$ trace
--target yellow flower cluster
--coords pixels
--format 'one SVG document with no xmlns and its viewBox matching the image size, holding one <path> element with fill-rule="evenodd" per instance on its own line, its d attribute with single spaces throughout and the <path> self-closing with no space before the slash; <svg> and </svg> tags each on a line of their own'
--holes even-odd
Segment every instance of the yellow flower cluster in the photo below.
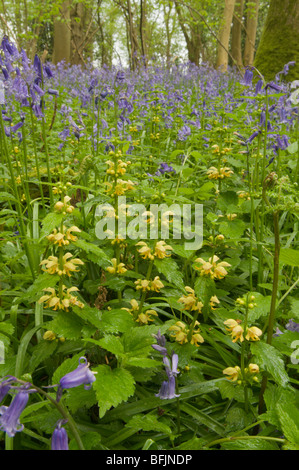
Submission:
<svg viewBox="0 0 299 470">
<path fill-rule="evenodd" d="M 69 203 L 70 199 L 71 201 L 71 197 L 67 196 L 64 196 L 63 201 L 58 201 L 54 206 L 55 211 L 60 212 L 61 212 L 65 215 L 67 214 L 71 214 L 75 208 L 70 204 Z"/>
<path fill-rule="evenodd" d="M 159 277 L 160 276 L 156 276 L 153 280 L 139 279 L 135 281 L 136 290 L 141 290 L 144 292 L 150 291 L 159 292 L 164 286 Z"/>
<path fill-rule="evenodd" d="M 231 176 L 234 172 L 230 168 L 226 167 L 222 167 L 218 170 L 216 167 L 212 166 L 207 170 L 207 174 L 209 179 L 217 179 L 215 180 L 227 178 Z"/>
<path fill-rule="evenodd" d="M 126 192 L 133 189 L 135 184 L 130 180 L 123 180 L 119 178 L 118 178 L 114 184 L 110 182 L 106 182 L 104 183 L 107 187 L 106 192 L 110 194 L 108 195 L 115 196 L 113 195 L 119 196 L 123 195 Z"/>
<path fill-rule="evenodd" d="M 148 246 L 146 242 L 141 241 L 136 244 L 136 246 L 141 246 L 141 247 L 138 251 L 138 252 L 143 259 L 155 260 L 154 259 L 155 257 L 161 259 L 166 258 L 164 257 L 169 257 L 172 255 L 168 252 L 174 249 L 169 245 L 167 245 L 165 241 L 161 240 L 155 244 L 155 246 L 153 250 Z"/>
<path fill-rule="evenodd" d="M 40 263 L 41 266 L 45 265 L 44 271 L 50 274 L 56 274 L 56 272 L 59 276 L 66 275 L 71 276 L 71 272 L 78 272 L 77 265 L 81 265 L 85 264 L 78 258 L 71 259 L 73 255 L 69 252 L 62 256 L 61 262 L 58 257 L 54 256 L 49 256 L 49 258 L 44 260 Z"/>
<path fill-rule="evenodd" d="M 184 344 L 188 342 L 188 338 L 189 330 L 186 324 L 181 321 L 179 321 L 169 328 L 169 331 L 173 332 L 173 334 L 171 334 L 179 344 Z M 200 332 L 199 327 L 197 330 L 193 329 L 192 336 L 190 342 L 192 344 L 199 346 L 199 343 L 203 343 L 204 341 L 203 337 L 200 334 Z M 201 324 L 197 321 L 196 321 L 194 326 L 198 327 Z"/>
<path fill-rule="evenodd" d="M 127 172 L 126 171 L 127 166 L 131 164 L 131 161 L 125 162 L 120 159 L 118 159 L 117 162 L 114 162 L 110 160 L 106 161 L 107 166 L 108 164 L 108 168 L 105 172 L 109 175 L 116 176 L 123 175 Z"/>
<path fill-rule="evenodd" d="M 124 274 L 127 270 L 124 263 L 117 263 L 117 259 L 115 258 L 113 258 L 112 260 L 111 258 L 112 266 L 106 268 L 106 272 L 107 271 L 111 274 Z"/>
<path fill-rule="evenodd" d="M 242 342 L 244 341 L 244 334 L 247 341 L 259 341 L 261 334 L 262 336 L 262 332 L 258 327 L 254 326 L 250 327 L 246 327 L 246 331 L 244 331 L 244 329 L 241 324 L 241 320 L 227 319 L 229 320 L 224 321 L 224 325 L 226 326 L 226 330 L 230 333 L 232 340 L 235 344 L 239 339 L 241 343 Z"/>
<path fill-rule="evenodd" d="M 223 375 L 227 375 L 227 379 L 232 382 L 237 382 L 237 380 L 239 384 L 243 381 L 239 380 L 242 378 L 242 374 L 241 370 L 239 366 L 234 366 L 236 367 L 227 367 L 227 368 L 223 370 Z M 259 373 L 259 368 L 258 364 L 250 363 L 247 368 L 244 369 L 245 377 L 256 382 L 258 381 L 258 379 L 256 375 Z"/>
<path fill-rule="evenodd" d="M 194 263 L 201 263 L 201 267 L 195 266 L 194 268 L 200 272 L 200 276 L 208 276 L 212 279 L 222 279 L 228 274 L 225 268 L 231 266 L 230 264 L 226 262 L 222 262 L 218 263 L 219 259 L 215 254 L 211 259 L 210 257 L 208 261 L 206 261 L 201 258 L 197 258 Z"/>
<path fill-rule="evenodd" d="M 59 246 L 64 246 L 69 245 L 70 242 L 74 242 L 78 239 L 77 236 L 72 235 L 72 232 L 81 232 L 81 231 L 78 227 L 74 226 L 67 228 L 64 225 L 62 231 L 60 230 L 54 229 L 52 233 L 46 237 L 48 241 Z"/>
<path fill-rule="evenodd" d="M 199 301 L 198 300 L 193 289 L 191 287 L 187 286 L 186 285 L 185 289 L 188 294 L 187 295 L 183 295 L 178 301 L 178 302 L 183 304 L 183 310 L 190 311 L 199 311 L 199 314 L 200 313 L 203 307 L 203 303 Z"/>
<path fill-rule="evenodd" d="M 131 309 L 126 308 L 122 308 L 122 310 L 125 310 L 129 312 L 134 316 L 136 316 L 133 314 L 137 314 L 136 322 L 137 322 L 144 325 L 149 323 L 150 321 L 154 321 L 154 317 L 153 319 L 152 316 L 158 316 L 157 312 L 155 310 L 151 309 L 145 310 L 145 312 L 138 313 L 139 311 L 139 304 L 136 299 L 131 299 L 130 303 L 131 305 Z"/>
<path fill-rule="evenodd" d="M 50 341 L 54 341 L 58 342 L 59 341 L 64 342 L 65 340 L 66 339 L 62 336 L 57 337 L 55 333 L 53 331 L 49 330 L 48 330 L 44 333 L 43 338 L 45 340 Z"/>
<path fill-rule="evenodd" d="M 59 309 L 69 311 L 69 308 L 74 305 L 81 308 L 85 307 L 83 303 L 77 299 L 77 297 L 72 295 L 72 292 L 75 292 L 79 290 L 78 288 L 74 286 L 68 289 L 64 284 L 62 287 L 62 297 L 60 293 L 56 294 L 56 290 L 50 287 L 43 289 L 45 292 L 49 292 L 49 294 L 46 294 L 41 297 L 38 302 L 41 303 L 45 302 L 44 308 L 53 308 L 55 311 Z"/>
</svg>

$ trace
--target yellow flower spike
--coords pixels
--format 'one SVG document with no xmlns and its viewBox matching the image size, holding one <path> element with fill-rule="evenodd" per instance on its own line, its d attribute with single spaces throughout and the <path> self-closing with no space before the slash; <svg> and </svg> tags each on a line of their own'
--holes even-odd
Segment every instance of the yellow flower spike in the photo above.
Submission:
<svg viewBox="0 0 299 470">
<path fill-rule="evenodd" d="M 78 258 L 75 258 L 71 260 L 69 259 L 72 258 L 72 254 L 68 252 L 63 257 L 63 274 L 65 274 L 69 276 L 71 276 L 71 272 L 78 272 L 77 265 L 82 265 L 85 263 Z"/>
<path fill-rule="evenodd" d="M 157 312 L 154 310 L 148 310 L 144 313 L 139 314 L 136 320 L 136 322 L 138 322 L 142 324 L 148 324 L 148 322 L 153 321 L 154 321 L 154 318 L 151 318 L 152 315 L 157 316 L 158 316 Z"/>
<path fill-rule="evenodd" d="M 52 331 L 49 330 L 44 333 L 43 338 L 45 340 L 52 341 L 56 339 L 56 334 Z"/>
<path fill-rule="evenodd" d="M 44 271 L 48 272 L 50 274 L 54 274 L 58 272 L 59 268 L 58 258 L 54 256 L 49 256 L 49 258 L 41 261 L 40 266 L 46 265 Z"/>
<path fill-rule="evenodd" d="M 190 343 L 193 344 L 198 347 L 199 345 L 198 343 L 202 344 L 204 341 L 203 337 L 197 332 L 196 332 L 192 334 L 192 337 Z"/>
<path fill-rule="evenodd" d="M 232 328 L 234 328 L 239 325 L 240 321 L 232 319 L 229 319 L 223 322 L 226 326 L 226 330 L 230 332 L 234 329 Z"/>
<path fill-rule="evenodd" d="M 124 263 L 121 263 L 117 264 L 117 262 L 116 258 L 112 258 L 114 259 L 111 259 L 112 265 L 111 267 L 107 267 L 106 269 L 109 273 L 114 274 L 124 274 L 127 270 Z"/>
<path fill-rule="evenodd" d="M 241 343 L 242 342 L 244 341 L 244 337 L 243 336 L 244 330 L 242 326 L 240 325 L 239 325 L 232 329 L 231 334 L 232 340 L 235 344 L 239 339 Z"/>
<path fill-rule="evenodd" d="M 248 366 L 249 371 L 251 374 L 255 374 L 259 373 L 259 366 L 256 364 L 250 363 Z"/>
<path fill-rule="evenodd" d="M 161 291 L 159 290 L 163 288 L 164 288 L 164 284 L 161 281 L 159 277 L 160 276 L 156 276 L 152 282 L 151 280 L 150 286 L 150 290 L 157 292 Z"/>
<path fill-rule="evenodd" d="M 207 174 L 209 179 L 218 179 L 219 177 L 219 172 L 217 168 L 213 166 L 211 167 L 207 170 Z"/>
<path fill-rule="evenodd" d="M 150 291 L 150 281 L 149 281 L 145 279 L 144 280 L 138 279 L 136 282 L 135 280 L 136 290 L 142 290 L 143 292 Z"/>
<path fill-rule="evenodd" d="M 170 257 L 172 255 L 166 252 L 170 251 L 174 249 L 169 245 L 168 246 L 164 240 L 160 240 L 162 241 L 157 242 L 155 246 L 155 249 L 154 254 L 157 258 L 162 259 L 166 257 Z"/>
<path fill-rule="evenodd" d="M 226 167 L 222 168 L 220 168 L 220 178 L 222 179 L 226 177 L 230 177 L 234 172 L 230 168 Z"/>
<path fill-rule="evenodd" d="M 144 217 L 146 221 L 147 224 L 151 224 L 154 223 L 155 219 L 154 214 L 150 211 L 144 211 L 146 212 L 142 213 L 142 217 Z"/>
<path fill-rule="evenodd" d="M 261 331 L 258 327 L 252 326 L 254 327 L 247 328 L 245 339 L 249 341 L 259 341 L 260 338 L 259 338 L 262 334 L 262 329 Z"/>
<path fill-rule="evenodd" d="M 233 219 L 237 218 L 237 214 L 233 213 L 231 214 L 227 214 L 227 219 L 230 221 L 235 220 Z"/>
<path fill-rule="evenodd" d="M 210 298 L 210 302 L 209 303 L 212 310 L 216 310 L 215 309 L 218 304 L 220 304 L 220 302 L 216 295 L 215 295 Z"/>
<path fill-rule="evenodd" d="M 143 259 L 147 259 L 152 260 L 154 259 L 154 256 L 151 249 L 145 242 L 141 241 L 137 243 L 136 246 L 141 246 L 141 247 L 138 251 L 138 252 Z"/>
<path fill-rule="evenodd" d="M 66 230 L 66 234 L 65 235 L 67 240 L 70 241 L 75 241 L 79 238 L 76 236 L 72 235 L 72 232 L 80 233 L 82 231 L 76 226 L 72 226 Z"/>
<path fill-rule="evenodd" d="M 186 326 L 183 322 L 179 321 L 169 328 L 169 331 L 174 332 L 171 336 L 174 336 L 176 341 L 180 344 L 183 344 L 188 342 L 187 336 L 188 334 L 188 330 L 186 330 Z"/>
<path fill-rule="evenodd" d="M 223 370 L 223 374 L 227 375 L 228 376 L 227 379 L 233 382 L 237 381 L 239 377 L 241 371 L 239 366 L 234 366 L 236 367 L 229 367 Z"/>
</svg>

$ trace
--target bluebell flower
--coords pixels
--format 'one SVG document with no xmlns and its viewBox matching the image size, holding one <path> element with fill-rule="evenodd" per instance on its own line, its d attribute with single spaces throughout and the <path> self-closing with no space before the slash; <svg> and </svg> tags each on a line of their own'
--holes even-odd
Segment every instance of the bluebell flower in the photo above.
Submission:
<svg viewBox="0 0 299 470">
<path fill-rule="evenodd" d="M 286 135 L 282 135 L 282 136 L 277 135 L 277 139 L 276 140 L 278 149 L 285 150 L 289 145 L 288 137 Z"/>
<path fill-rule="evenodd" d="M 243 79 L 241 83 L 246 86 L 250 86 L 252 84 L 253 74 L 252 70 L 250 68 L 246 68 Z"/>
<path fill-rule="evenodd" d="M 56 424 L 56 426 L 52 435 L 51 442 L 51 450 L 69 450 L 68 441 L 68 436 L 66 430 L 61 426 L 67 422 L 67 420 L 60 419 Z"/>
<path fill-rule="evenodd" d="M 17 394 L 13 399 L 9 407 L 5 406 L 0 406 L 0 430 L 5 431 L 9 437 L 15 437 L 16 432 L 20 432 L 24 429 L 24 425 L 21 424 L 19 419 L 22 412 L 25 408 L 27 404 L 29 398 L 29 394 L 28 390 L 23 389 L 17 393 Z"/>
<path fill-rule="evenodd" d="M 15 377 L 11 376 L 5 376 L 7 377 L 3 377 L 0 382 L 0 403 L 7 394 L 11 388 L 11 382 L 15 381 Z"/>
<path fill-rule="evenodd" d="M 181 141 L 185 141 L 191 134 L 191 130 L 189 126 L 185 125 L 178 131 L 178 139 Z"/>
<path fill-rule="evenodd" d="M 158 397 L 163 400 L 164 399 L 172 399 L 180 396 L 180 395 L 175 393 L 175 377 L 170 377 L 168 381 L 163 381 L 161 387 L 159 391 L 155 396 Z"/>
<path fill-rule="evenodd" d="M 290 319 L 288 323 L 286 325 L 286 329 L 290 331 L 292 331 L 299 332 L 299 323 L 293 321 L 293 319 Z"/>
<path fill-rule="evenodd" d="M 261 92 L 263 84 L 263 80 L 261 78 L 256 84 L 255 91 L 255 95 L 259 94 Z"/>
<path fill-rule="evenodd" d="M 162 174 L 174 172 L 175 174 L 175 170 L 170 166 L 166 163 L 164 162 L 160 164 L 160 168 L 157 170 L 156 175 L 159 176 L 159 173 Z"/>
<path fill-rule="evenodd" d="M 279 92 L 283 91 L 283 88 L 272 81 L 267 84 L 266 83 L 265 89 L 267 90 L 269 88 L 273 89 L 275 91 Z"/>
<path fill-rule="evenodd" d="M 36 72 L 39 78 L 40 77 L 42 76 L 41 62 L 40 59 L 37 54 L 36 54 L 34 58 L 33 67 Z"/>
<path fill-rule="evenodd" d="M 91 388 L 91 384 L 96 380 L 95 376 L 96 372 L 92 372 L 89 368 L 89 364 L 84 356 L 79 359 L 79 364 L 77 368 L 73 371 L 67 374 L 60 379 L 57 393 L 56 398 L 57 402 L 59 401 L 62 395 L 63 389 L 68 389 L 76 387 L 82 385 L 84 385 L 85 390 L 89 390 Z"/>
</svg>

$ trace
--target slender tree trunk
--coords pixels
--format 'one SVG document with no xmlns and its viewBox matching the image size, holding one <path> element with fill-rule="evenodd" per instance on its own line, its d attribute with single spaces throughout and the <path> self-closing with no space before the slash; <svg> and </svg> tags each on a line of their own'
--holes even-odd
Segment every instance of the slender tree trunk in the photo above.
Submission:
<svg viewBox="0 0 299 470">
<path fill-rule="evenodd" d="M 140 0 L 140 36 L 141 48 L 144 66 L 145 65 L 146 67 L 147 63 L 147 39 L 146 35 L 147 31 L 147 5 L 146 0 Z"/>
<path fill-rule="evenodd" d="M 130 52 L 132 67 L 133 70 L 135 70 L 138 64 L 138 42 L 134 23 L 133 18 L 132 11 L 131 0 L 127 0 L 127 1 L 128 23 L 130 44 L 130 48 L 131 48 Z"/>
<path fill-rule="evenodd" d="M 222 71 L 226 71 L 228 66 L 228 53 L 230 34 L 233 16 L 236 0 L 225 0 L 225 4 L 222 23 L 219 34 L 219 38 L 220 42 L 218 45 L 216 65 L 217 68 L 221 68 Z"/>
<path fill-rule="evenodd" d="M 71 56 L 70 58 L 71 64 L 83 65 L 83 58 L 82 54 L 83 54 L 82 46 L 84 42 L 84 11 L 85 7 L 84 7 L 83 3 L 76 3 L 71 10 Z"/>
<path fill-rule="evenodd" d="M 183 17 L 180 5 L 177 3 L 175 3 L 177 13 L 180 26 L 184 36 L 186 42 L 188 53 L 188 58 L 190 62 L 196 64 L 194 65 L 199 65 L 200 56 L 201 48 L 201 38 L 199 26 L 197 22 L 193 16 L 189 22 L 189 33 L 186 27 L 186 19 Z"/>
<path fill-rule="evenodd" d="M 249 8 L 247 13 L 246 30 L 246 36 L 244 52 L 244 66 L 250 66 L 254 63 L 255 47 L 256 35 L 258 19 L 259 4 L 259 0 L 255 0 L 253 7 Z"/>
<path fill-rule="evenodd" d="M 234 60 L 237 66 L 241 69 L 243 68 L 242 51 L 242 20 L 244 8 L 244 0 L 239 0 L 235 6 L 235 10 L 233 18 L 233 24 L 231 34 L 232 32 L 231 41 L 231 53 Z"/>
<path fill-rule="evenodd" d="M 64 21 L 54 19 L 54 38 L 53 61 L 56 64 L 63 60 L 67 63 L 70 63 L 71 43 L 71 32 L 69 23 L 70 21 L 70 0 L 65 0 L 61 7 L 61 16 Z"/>
<path fill-rule="evenodd" d="M 299 0 L 271 0 L 263 32 L 257 51 L 254 64 L 267 80 L 273 79 L 277 73 L 283 70 L 285 64 L 291 61 L 296 61 L 295 65 L 289 68 L 289 73 L 283 78 L 289 80 L 294 80 L 298 78 L 299 74 Z"/>
</svg>

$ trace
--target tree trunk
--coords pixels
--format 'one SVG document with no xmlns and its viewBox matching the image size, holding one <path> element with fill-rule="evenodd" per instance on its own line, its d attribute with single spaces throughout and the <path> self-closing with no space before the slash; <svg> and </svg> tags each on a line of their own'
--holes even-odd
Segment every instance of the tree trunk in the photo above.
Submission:
<svg viewBox="0 0 299 470">
<path fill-rule="evenodd" d="M 269 9 L 261 39 L 258 47 L 254 64 L 267 80 L 273 79 L 277 73 L 283 70 L 285 64 L 291 61 L 296 61 L 296 65 L 291 67 L 287 76 L 283 79 L 290 80 L 298 79 L 299 73 L 299 0 L 271 0 Z"/>
<path fill-rule="evenodd" d="M 128 31 L 130 43 L 130 53 L 131 59 L 132 69 L 135 70 L 138 64 L 138 42 L 132 12 L 131 0 L 127 0 L 128 23 Z"/>
<path fill-rule="evenodd" d="M 231 54 L 234 60 L 236 65 L 241 69 L 243 68 L 242 51 L 242 20 L 244 8 L 244 0 L 239 0 L 235 6 L 235 10 L 233 18 L 233 24 L 231 34 L 232 32 L 231 43 Z"/>
<path fill-rule="evenodd" d="M 249 8 L 247 13 L 246 30 L 246 36 L 244 52 L 244 65 L 249 66 L 253 65 L 255 52 L 256 33 L 257 29 L 258 16 L 259 4 L 259 0 L 255 0 L 254 3 L 253 8 Z"/>
<path fill-rule="evenodd" d="M 217 68 L 221 68 L 222 71 L 227 71 L 228 63 L 228 52 L 230 35 L 231 27 L 236 0 L 225 0 L 225 4 L 222 23 L 219 34 L 219 39 L 220 43 L 218 45 L 216 65 Z"/>
<path fill-rule="evenodd" d="M 145 65 L 146 67 L 147 63 L 147 40 L 146 36 L 147 30 L 146 26 L 147 24 L 147 7 L 146 0 L 140 0 L 140 36 L 141 48 L 144 66 Z"/>
<path fill-rule="evenodd" d="M 54 19 L 54 39 L 53 60 L 54 64 L 56 64 L 63 60 L 67 63 L 70 63 L 71 43 L 70 17 L 70 0 L 65 0 L 61 7 L 61 17 L 63 21 L 59 19 Z"/>
<path fill-rule="evenodd" d="M 201 38 L 199 26 L 198 22 L 197 22 L 193 16 L 190 21 L 186 20 L 183 16 L 180 5 L 177 3 L 175 3 L 177 13 L 180 26 L 184 36 L 186 42 L 188 53 L 188 58 L 190 62 L 198 66 L 199 65 L 201 48 Z M 189 26 L 189 32 L 186 27 L 187 23 Z"/>
</svg>

